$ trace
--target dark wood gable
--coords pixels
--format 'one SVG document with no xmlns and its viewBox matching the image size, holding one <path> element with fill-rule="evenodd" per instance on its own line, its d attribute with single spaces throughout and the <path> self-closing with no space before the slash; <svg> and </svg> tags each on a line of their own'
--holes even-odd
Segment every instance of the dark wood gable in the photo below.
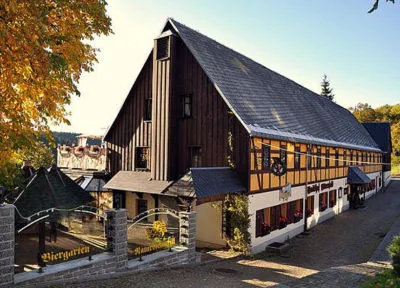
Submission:
<svg viewBox="0 0 400 288">
<path fill-rule="evenodd" d="M 191 167 L 224 167 L 234 165 L 243 184 L 248 187 L 248 155 L 249 135 L 243 126 L 229 108 L 192 54 L 179 37 L 171 35 L 172 40 L 169 44 L 169 56 L 159 59 L 151 54 L 147 60 L 117 118 L 105 138 L 107 142 L 109 156 L 107 167 L 114 174 L 120 170 L 135 170 L 134 155 L 138 147 L 148 146 L 151 151 L 151 175 L 154 180 L 175 180 L 182 175 Z M 152 122 L 143 121 L 146 100 L 152 97 Z M 154 47 L 158 47 L 156 38 Z M 186 108 L 188 113 L 184 114 L 185 104 Z"/>
<path fill-rule="evenodd" d="M 136 148 L 141 147 L 151 147 L 151 122 L 145 120 L 145 110 L 146 100 L 152 98 L 152 81 L 153 59 L 153 53 L 151 53 L 147 59 L 141 71 L 131 89 L 121 109 L 105 137 L 108 152 L 107 159 L 107 170 L 114 174 L 121 170 L 125 170 L 129 171 L 135 169 L 135 156 Z"/>
</svg>

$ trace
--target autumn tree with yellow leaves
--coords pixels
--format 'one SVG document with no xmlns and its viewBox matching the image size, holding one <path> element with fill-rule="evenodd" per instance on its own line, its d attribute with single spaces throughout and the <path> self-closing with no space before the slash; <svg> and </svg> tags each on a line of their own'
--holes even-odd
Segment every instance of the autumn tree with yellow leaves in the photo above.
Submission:
<svg viewBox="0 0 400 288">
<path fill-rule="evenodd" d="M 90 45 L 95 36 L 107 35 L 111 32 L 111 20 L 106 14 L 106 0 L 0 0 L 0 168 L 5 167 L 15 160 L 22 150 L 29 148 L 38 140 L 41 135 L 46 135 L 51 140 L 50 124 L 57 125 L 63 123 L 69 124 L 66 106 L 71 102 L 72 95 L 79 95 L 78 85 L 82 72 L 90 72 L 96 60 L 96 48 Z"/>
</svg>

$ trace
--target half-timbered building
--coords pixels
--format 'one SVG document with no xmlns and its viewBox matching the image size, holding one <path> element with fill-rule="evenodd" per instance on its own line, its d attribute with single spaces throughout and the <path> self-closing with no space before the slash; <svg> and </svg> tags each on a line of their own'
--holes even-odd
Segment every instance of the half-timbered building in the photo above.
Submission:
<svg viewBox="0 0 400 288">
<path fill-rule="evenodd" d="M 206 242 L 223 245 L 227 231 L 225 212 L 214 208 L 212 203 L 221 201 L 224 195 L 232 193 L 247 193 L 249 197 L 250 231 L 253 251 L 261 251 L 271 242 L 282 241 L 347 209 L 354 193 L 359 198 L 367 198 L 382 187 L 382 151 L 364 128 L 348 110 L 204 35 L 172 19 L 168 20 L 160 35 L 154 41 L 154 46 L 121 109 L 104 138 L 107 148 L 107 170 L 114 176 L 105 186 L 114 190 L 115 200 L 133 216 L 149 208 L 183 203 L 182 199 L 195 198 L 191 206 L 198 211 L 198 239 Z"/>
</svg>

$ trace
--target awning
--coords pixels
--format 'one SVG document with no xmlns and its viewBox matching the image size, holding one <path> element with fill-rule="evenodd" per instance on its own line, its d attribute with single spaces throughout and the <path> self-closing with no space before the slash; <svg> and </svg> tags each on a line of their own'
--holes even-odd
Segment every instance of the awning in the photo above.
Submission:
<svg viewBox="0 0 400 288">
<path fill-rule="evenodd" d="M 165 195 L 176 196 L 168 193 L 163 193 L 164 190 L 170 186 L 174 182 L 152 180 L 150 172 L 128 171 L 119 171 L 108 183 L 103 186 L 103 188 L 126 191 L 138 192 L 154 194 L 161 194 Z"/>
<path fill-rule="evenodd" d="M 191 172 L 196 195 L 198 199 L 202 197 L 210 197 L 220 195 L 243 192 L 247 190 L 242 184 L 237 175 L 233 169 L 229 167 L 209 167 L 205 168 L 191 168 Z"/>
<path fill-rule="evenodd" d="M 372 181 L 371 180 L 359 167 L 355 166 L 349 166 L 348 170 L 347 179 L 347 183 L 350 184 L 368 184 Z"/>
</svg>

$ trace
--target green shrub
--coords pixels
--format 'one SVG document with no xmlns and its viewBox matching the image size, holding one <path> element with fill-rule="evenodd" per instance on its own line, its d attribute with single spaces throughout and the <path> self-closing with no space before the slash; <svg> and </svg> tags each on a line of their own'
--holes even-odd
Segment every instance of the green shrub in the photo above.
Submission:
<svg viewBox="0 0 400 288">
<path fill-rule="evenodd" d="M 394 274 L 392 270 L 387 269 L 382 272 L 377 274 L 376 274 L 374 278 L 366 282 L 361 285 L 362 288 L 378 288 L 376 287 L 383 288 L 400 288 L 400 278 L 396 275 Z"/>
<path fill-rule="evenodd" d="M 389 252 L 390 256 L 392 259 L 392 263 L 394 271 L 397 275 L 400 275 L 400 236 L 395 236 L 392 241 L 390 245 L 388 246 L 387 251 Z"/>
</svg>

